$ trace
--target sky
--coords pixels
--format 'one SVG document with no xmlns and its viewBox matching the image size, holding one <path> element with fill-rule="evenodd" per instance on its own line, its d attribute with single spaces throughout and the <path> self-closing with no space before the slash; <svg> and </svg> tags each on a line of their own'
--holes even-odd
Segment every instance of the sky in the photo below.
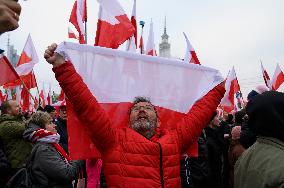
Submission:
<svg viewBox="0 0 284 188">
<path fill-rule="evenodd" d="M 245 96 L 254 88 L 260 84 L 264 84 L 261 72 L 260 63 L 260 59 L 272 78 L 277 62 L 284 71 L 284 0 L 204 0 L 200 1 L 186 0 L 137 0 L 137 21 L 142 20 L 146 22 L 144 29 L 144 42 L 147 42 L 150 20 L 152 19 L 154 24 L 155 42 L 157 52 L 158 46 L 161 41 L 161 36 L 163 32 L 165 15 L 167 19 L 167 31 L 171 45 L 171 53 L 173 57 L 183 58 L 186 50 L 186 44 L 182 32 L 185 32 L 194 48 L 202 65 L 218 69 L 225 78 L 230 69 L 234 66 L 242 91 Z M 78 42 L 72 39 L 68 39 L 67 30 L 68 26 L 75 30 L 73 26 L 68 22 L 74 0 L 18 0 L 22 7 L 22 12 L 20 16 L 20 26 L 17 30 L 0 35 L 0 48 L 6 50 L 8 34 L 10 38 L 10 44 L 13 44 L 19 53 L 21 53 L 28 35 L 30 33 L 41 62 L 34 67 L 40 89 L 45 82 L 45 88 L 50 82 L 53 89 L 59 93 L 59 87 L 50 66 L 44 61 L 43 54 L 47 46 L 54 42 L 59 43 L 63 41 Z M 88 21 L 87 25 L 88 41 L 88 45 L 93 45 L 95 37 L 97 18 L 99 6 L 96 0 L 87 0 L 88 12 Z M 131 15 L 133 0 L 118 0 L 121 4 L 127 14 Z M 284 84 L 280 87 L 280 91 L 284 91 Z M 138 35 L 139 37 L 142 29 L 138 28 Z"/>
</svg>

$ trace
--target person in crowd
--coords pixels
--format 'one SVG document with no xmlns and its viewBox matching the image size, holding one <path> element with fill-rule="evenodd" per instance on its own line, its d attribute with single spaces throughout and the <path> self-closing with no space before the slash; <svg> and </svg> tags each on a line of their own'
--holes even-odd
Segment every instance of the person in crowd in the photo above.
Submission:
<svg viewBox="0 0 284 188">
<path fill-rule="evenodd" d="M 55 107 L 50 105 L 46 105 L 44 109 L 44 111 L 48 113 L 52 118 L 54 123 L 57 121 L 56 112 L 56 111 Z"/>
<path fill-rule="evenodd" d="M 228 157 L 229 159 L 230 175 L 229 180 L 229 188 L 234 188 L 234 168 L 235 164 L 238 159 L 242 154 L 245 150 L 245 149 L 240 143 L 241 126 L 236 126 L 232 128 L 231 135 L 231 141 L 229 150 L 228 154 L 229 153 Z"/>
<path fill-rule="evenodd" d="M 14 30 L 19 27 L 18 23 L 19 19 L 19 16 L 21 12 L 21 7 L 17 0 L 0 0 L 0 35 L 5 32 Z"/>
<path fill-rule="evenodd" d="M 235 119 L 234 126 L 243 126 L 245 119 L 244 118 L 246 115 L 246 109 L 242 109 L 242 110 L 236 112 L 235 115 Z"/>
<path fill-rule="evenodd" d="M 11 169 L 11 165 L 6 156 L 4 152 L 4 149 L 3 144 L 1 138 L 0 139 L 0 187 L 4 187 L 5 186 L 7 181 L 8 181 L 10 177 L 9 176 Z"/>
<path fill-rule="evenodd" d="M 207 142 L 206 143 L 208 150 L 209 175 L 209 183 L 211 188 L 222 188 L 224 187 L 223 178 L 223 169 L 224 165 L 223 161 L 224 161 L 223 155 L 225 144 L 224 136 L 224 132 L 220 125 L 221 120 L 219 116 L 218 116 L 216 112 L 213 116 L 212 120 L 209 124 L 205 129 L 205 133 L 207 138 Z"/>
<path fill-rule="evenodd" d="M 250 118 L 245 115 L 243 121 L 242 129 L 241 133 L 240 142 L 246 149 L 248 148 L 255 143 L 256 139 L 256 134 L 252 128 L 248 123 L 247 118 Z M 263 93 L 264 92 L 269 90 L 269 88 L 267 86 L 263 85 L 258 85 L 255 89 L 250 92 L 247 97 L 248 101 L 252 101 L 256 96 Z"/>
<path fill-rule="evenodd" d="M 68 139 L 67 122 L 67 112 L 66 105 L 61 105 L 59 108 L 59 117 L 56 122 L 55 121 L 57 131 L 60 136 L 60 140 L 59 143 L 64 150 L 68 153 Z"/>
<path fill-rule="evenodd" d="M 21 168 L 25 166 L 26 160 L 30 154 L 32 146 L 30 143 L 25 141 L 22 136 L 25 130 L 25 122 L 23 117 L 18 103 L 14 100 L 7 100 L 2 103 L 1 106 L 2 115 L 0 117 L 0 137 L 3 143 L 3 147 L 5 154 L 7 158 L 11 164 L 11 176 L 17 172 Z"/>
<path fill-rule="evenodd" d="M 206 144 L 207 140 L 207 138 L 204 128 L 201 134 L 198 139 L 198 157 L 192 157 L 188 159 L 188 165 L 190 176 L 192 180 L 192 187 L 188 186 L 188 188 L 206 188 L 210 187 L 209 180 L 209 168 L 208 153 L 208 149 Z"/>
<path fill-rule="evenodd" d="M 53 65 L 56 78 L 59 82 L 64 92 L 72 104 L 76 114 L 83 123 L 92 141 L 101 153 L 104 164 L 104 172 L 108 187 L 181 187 L 180 170 L 180 164 L 181 154 L 185 153 L 187 148 L 196 140 L 214 112 L 224 94 L 224 82 L 213 89 L 201 99 L 195 103 L 186 117 L 187 126 L 177 126 L 174 130 L 161 129 L 158 113 L 154 105 L 148 99 L 141 97 L 137 97 L 129 111 L 129 125 L 124 127 L 118 128 L 113 127 L 109 118 L 85 84 L 71 63 L 65 62 L 63 57 L 54 52 L 57 46 L 56 44 L 52 44 L 45 52 L 44 56 L 49 64 Z"/>
<path fill-rule="evenodd" d="M 247 107 L 247 113 L 249 117 L 248 123 L 257 135 L 257 140 L 252 146 L 243 153 L 235 165 L 234 182 L 235 188 L 250 188 L 254 187 L 261 188 L 279 188 L 284 187 L 284 131 L 284 94 L 276 91 L 268 91 L 254 97 L 254 99 L 249 101 Z"/>
<path fill-rule="evenodd" d="M 55 128 L 55 124 L 53 124 L 53 120 L 49 114 L 46 112 L 37 111 L 39 112 L 34 113 L 28 123 L 27 129 L 25 131 L 23 135 L 25 139 L 26 139 L 34 144 L 30 159 L 30 178 L 32 187 L 72 187 L 72 181 L 76 179 L 81 168 L 82 161 L 72 161 L 68 155 L 60 145 L 58 144 L 60 137 Z"/>
</svg>

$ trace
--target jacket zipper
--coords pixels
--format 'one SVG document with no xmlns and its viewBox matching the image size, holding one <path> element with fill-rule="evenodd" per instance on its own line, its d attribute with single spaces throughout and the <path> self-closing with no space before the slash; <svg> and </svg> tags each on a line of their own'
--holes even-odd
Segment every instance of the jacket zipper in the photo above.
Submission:
<svg viewBox="0 0 284 188">
<path fill-rule="evenodd" d="M 164 182 L 163 167 L 162 152 L 162 148 L 160 143 L 158 142 L 156 143 L 158 144 L 160 151 L 160 169 L 161 183 L 161 187 L 164 188 Z"/>
</svg>

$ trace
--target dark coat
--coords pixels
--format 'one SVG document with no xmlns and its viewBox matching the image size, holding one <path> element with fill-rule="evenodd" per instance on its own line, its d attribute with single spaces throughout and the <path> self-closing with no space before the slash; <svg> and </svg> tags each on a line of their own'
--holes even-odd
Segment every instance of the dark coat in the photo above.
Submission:
<svg viewBox="0 0 284 188">
<path fill-rule="evenodd" d="M 25 123 L 22 118 L 13 116 L 6 114 L 4 114 L 0 116 L 0 137 L 3 143 L 3 149 L 7 158 L 11 164 L 12 169 L 18 169 L 23 167 L 26 163 L 26 159 L 29 157 L 32 147 L 31 143 L 27 142 L 23 139 L 23 134 L 25 130 Z"/>
<path fill-rule="evenodd" d="M 235 188 L 284 188 L 284 161 L 283 163 L 284 155 L 284 142 L 274 138 L 264 137 L 257 138 L 256 143 L 251 146 L 248 150 L 246 150 L 235 164 L 234 181 Z"/>
<path fill-rule="evenodd" d="M 67 121 L 65 120 L 63 120 L 59 118 L 55 123 L 56 125 L 57 132 L 60 136 L 60 140 L 59 143 L 62 148 L 68 153 L 68 136 L 67 125 Z"/>
<path fill-rule="evenodd" d="M 52 144 L 48 143 L 38 142 L 34 145 L 31 158 L 31 164 L 28 166 L 31 166 L 31 172 L 30 176 L 33 187 L 37 188 L 38 187 L 42 188 L 47 187 L 72 187 L 72 181 L 78 177 L 78 173 L 82 165 L 82 161 L 72 161 L 68 164 L 65 160 L 55 148 Z M 29 133 L 30 134 L 39 127 L 35 125 L 30 124 L 28 129 L 25 132 L 23 137 L 28 138 Z"/>
<path fill-rule="evenodd" d="M 223 131 L 220 131 L 220 127 L 215 129 L 209 128 L 211 127 L 206 127 L 205 130 L 207 138 L 207 142 L 206 142 L 208 150 L 208 154 L 209 168 L 210 169 L 209 174 L 209 181 L 212 188 L 223 188 L 223 176 L 222 172 L 223 168 L 223 161 L 224 141 Z"/>
</svg>

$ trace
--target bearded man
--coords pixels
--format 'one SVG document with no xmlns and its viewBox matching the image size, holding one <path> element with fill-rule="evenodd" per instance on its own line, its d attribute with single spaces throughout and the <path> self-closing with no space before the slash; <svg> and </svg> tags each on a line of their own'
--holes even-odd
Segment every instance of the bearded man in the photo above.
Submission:
<svg viewBox="0 0 284 188">
<path fill-rule="evenodd" d="M 185 118 L 188 126 L 181 126 L 177 125 L 175 130 L 161 130 L 158 112 L 148 99 L 139 97 L 135 99 L 129 113 L 129 125 L 122 128 L 114 128 L 108 116 L 92 94 L 71 63 L 65 62 L 63 57 L 55 52 L 57 45 L 52 43 L 45 52 L 44 56 L 48 63 L 52 64 L 55 76 L 69 100 L 73 105 L 76 114 L 83 123 L 92 141 L 100 152 L 104 163 L 104 172 L 106 179 L 107 187 L 133 187 L 137 188 L 141 187 L 145 188 L 162 187 L 181 187 L 180 170 L 180 160 L 181 156 L 195 140 L 196 141 L 202 130 L 209 121 L 225 92 L 223 83 L 217 86 L 195 104 Z"/>
</svg>

